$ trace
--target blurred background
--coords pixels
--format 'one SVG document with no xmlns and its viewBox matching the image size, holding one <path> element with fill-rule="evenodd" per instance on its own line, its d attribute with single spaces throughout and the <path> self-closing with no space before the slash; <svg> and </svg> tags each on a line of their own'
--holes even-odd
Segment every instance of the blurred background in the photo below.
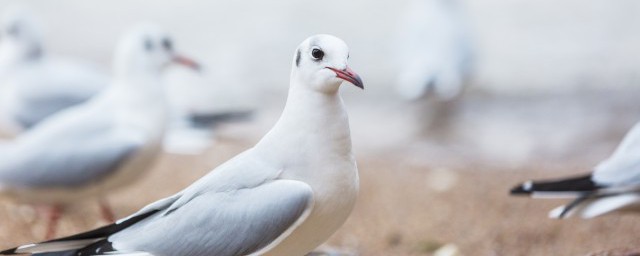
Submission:
<svg viewBox="0 0 640 256">
<path fill-rule="evenodd" d="M 429 41 L 439 41 L 439 33 L 425 35 L 411 48 L 403 45 L 406 33 L 421 33 L 409 28 L 418 21 L 406 19 L 418 0 L 375 1 L 303 1 L 285 0 L 273 2 L 255 0 L 233 1 L 179 0 L 163 1 L 1 0 L 0 9 L 17 4 L 30 8 L 43 26 L 45 47 L 50 53 L 87 59 L 110 71 L 114 47 L 121 33 L 140 21 L 153 21 L 170 31 L 178 48 L 205 66 L 202 75 L 177 68 L 166 75 L 171 91 L 192 91 L 191 96 L 173 97 L 177 104 L 192 103 L 203 109 L 254 109 L 252 121 L 218 127 L 214 144 L 200 155 L 164 155 L 146 180 L 111 197 L 117 216 L 124 217 L 145 204 L 178 191 L 229 158 L 253 145 L 275 123 L 285 102 L 292 59 L 297 45 L 309 35 L 321 33 L 333 34 L 345 40 L 351 49 L 350 66 L 364 79 L 365 91 L 345 84 L 341 91 L 350 116 L 353 141 L 361 176 L 361 194 L 354 214 L 328 244 L 364 255 L 433 255 L 452 247 L 460 255 L 587 255 L 600 252 L 624 253 L 640 248 L 638 216 L 613 214 L 592 220 L 549 220 L 545 215 L 560 201 L 537 201 L 508 197 L 510 186 L 527 179 L 557 177 L 587 172 L 611 153 L 628 129 L 640 119 L 640 2 L 632 0 L 537 0 L 458 0 L 453 7 L 457 23 L 450 29 L 461 29 L 469 56 L 464 91 L 449 100 L 426 95 L 409 101 L 398 92 L 398 75 L 410 65 L 401 53 L 421 52 L 421 46 L 431 47 Z M 28 210 L 11 211 L 15 205 L 1 204 L 0 245 L 4 247 L 34 240 L 41 231 Z M 90 213 L 97 209 L 79 207 L 62 220 L 62 236 L 99 225 Z M 445 0 L 421 0 L 425 2 L 450 2 Z"/>
</svg>

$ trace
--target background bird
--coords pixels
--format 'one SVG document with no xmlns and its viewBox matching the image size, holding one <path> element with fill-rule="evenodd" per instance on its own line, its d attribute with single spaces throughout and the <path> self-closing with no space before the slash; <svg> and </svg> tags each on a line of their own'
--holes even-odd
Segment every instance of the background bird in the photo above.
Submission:
<svg viewBox="0 0 640 256">
<path fill-rule="evenodd" d="M 534 198 L 568 198 L 575 199 L 568 204 L 557 208 L 548 213 L 550 218 L 563 218 L 575 215 L 585 218 L 593 218 L 617 210 L 640 210 L 640 123 L 637 123 L 628 133 L 622 142 L 610 157 L 599 164 L 594 168 L 593 172 L 585 175 L 549 181 L 529 181 L 517 186 L 510 191 L 512 195 L 528 195 Z"/>
<path fill-rule="evenodd" d="M 296 51 L 292 67 L 289 95 L 281 117 L 271 130 L 252 148 L 236 156 L 177 194 L 148 205 L 138 212 L 112 225 L 70 237 L 37 244 L 23 246 L 2 252 L 6 254 L 62 251 L 58 255 L 68 253 L 85 254 L 100 254 L 141 252 L 158 255 L 305 255 L 328 239 L 343 223 L 349 215 L 355 203 L 359 185 L 357 167 L 351 148 L 350 131 L 347 115 L 338 92 L 341 83 L 345 80 L 363 89 L 362 79 L 347 66 L 348 48 L 342 40 L 330 35 L 315 35 L 302 42 Z"/>
<path fill-rule="evenodd" d="M 117 47 L 114 63 L 114 78 L 110 86 L 91 100 L 56 114 L 22 136 L 0 148 L 0 193 L 20 202 L 49 206 L 48 239 L 54 235 L 57 220 L 64 205 L 90 198 L 98 198 L 105 218 L 112 221 L 113 215 L 103 198 L 108 192 L 135 181 L 149 168 L 160 151 L 167 118 L 166 98 L 162 88 L 161 73 L 168 64 L 175 62 L 198 68 L 194 62 L 181 56 L 174 51 L 172 40 L 165 31 L 153 25 L 139 25 L 126 34 Z"/>
<path fill-rule="evenodd" d="M 393 51 L 401 68 L 397 78 L 397 89 L 400 95 L 406 99 L 413 100 L 426 96 L 430 94 L 443 101 L 450 100 L 460 95 L 471 73 L 472 49 L 468 28 L 459 1 L 455 0 L 411 0 L 400 19 L 397 43 Z"/>
<path fill-rule="evenodd" d="M 2 14 L 0 26 L 0 127 L 6 135 L 13 136 L 22 131 L 30 128 L 59 111 L 86 101 L 92 97 L 108 85 L 109 77 L 91 63 L 51 55 L 47 50 L 37 19 L 30 14 L 28 10 L 22 7 L 16 6 L 6 10 Z"/>
</svg>

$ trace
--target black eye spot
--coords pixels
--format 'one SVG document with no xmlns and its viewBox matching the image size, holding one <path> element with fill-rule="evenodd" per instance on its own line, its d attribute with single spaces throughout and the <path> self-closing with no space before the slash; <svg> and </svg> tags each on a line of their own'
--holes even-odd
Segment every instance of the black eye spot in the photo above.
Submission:
<svg viewBox="0 0 640 256">
<path fill-rule="evenodd" d="M 321 50 L 317 48 L 313 48 L 315 49 L 312 49 L 312 54 L 311 52 L 312 57 L 316 60 L 322 60 L 324 56 L 324 52 Z"/>
<path fill-rule="evenodd" d="M 173 49 L 173 44 L 171 40 L 167 38 L 164 38 L 162 42 L 162 44 L 165 50 L 170 51 L 174 50 Z"/>
<path fill-rule="evenodd" d="M 296 54 L 295 60 L 296 66 L 299 66 L 300 62 L 301 53 L 299 49 L 298 50 Z"/>
<path fill-rule="evenodd" d="M 152 51 L 154 47 L 152 42 L 151 39 L 147 38 L 144 42 L 144 46 L 147 51 Z"/>
</svg>

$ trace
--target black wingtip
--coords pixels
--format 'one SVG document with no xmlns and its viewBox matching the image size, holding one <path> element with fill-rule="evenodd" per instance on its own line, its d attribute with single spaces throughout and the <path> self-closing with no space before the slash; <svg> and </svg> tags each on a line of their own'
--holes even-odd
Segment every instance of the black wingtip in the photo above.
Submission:
<svg viewBox="0 0 640 256">
<path fill-rule="evenodd" d="M 9 250 L 0 251 L 0 255 L 17 255 L 17 252 L 16 254 L 17 246 L 16 248 L 8 249 Z"/>
<path fill-rule="evenodd" d="M 528 181 L 511 189 L 510 194 L 513 195 L 529 195 L 535 192 L 591 192 L 602 188 L 602 186 L 598 185 L 592 181 L 592 177 L 591 174 L 580 176 L 557 180 L 541 181 L 533 182 L 535 181 Z"/>
<path fill-rule="evenodd" d="M 530 195 L 532 192 L 531 188 L 532 188 L 533 183 L 534 182 L 528 181 L 526 182 L 514 187 L 510 190 L 510 194 L 512 195 L 519 196 L 523 196 Z"/>
</svg>

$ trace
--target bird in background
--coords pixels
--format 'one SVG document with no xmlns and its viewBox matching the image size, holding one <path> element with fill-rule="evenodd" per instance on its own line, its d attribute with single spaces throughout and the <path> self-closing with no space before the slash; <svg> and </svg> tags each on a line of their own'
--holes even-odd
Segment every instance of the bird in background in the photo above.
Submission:
<svg viewBox="0 0 640 256">
<path fill-rule="evenodd" d="M 134 182 L 148 170 L 160 152 L 168 114 L 165 94 L 162 87 L 161 74 L 170 63 L 179 63 L 197 69 L 197 64 L 175 52 L 172 40 L 168 34 L 158 27 L 150 24 L 141 24 L 130 31 L 119 41 L 114 60 L 114 74 L 112 83 L 97 96 L 88 101 L 55 114 L 13 141 L 2 144 L 0 148 L 0 195 L 22 203 L 46 206 L 48 214 L 47 238 L 52 238 L 64 206 L 87 199 L 98 199 L 103 216 L 108 221 L 113 222 L 114 216 L 104 197 L 111 191 Z"/>
<path fill-rule="evenodd" d="M 398 30 L 397 41 L 394 50 L 400 68 L 397 79 L 397 90 L 402 97 L 408 100 L 414 100 L 431 95 L 435 98 L 444 101 L 452 100 L 461 94 L 472 71 L 472 48 L 468 28 L 459 1 L 455 0 L 412 0 L 400 20 Z"/>
<path fill-rule="evenodd" d="M 294 55 L 287 101 L 281 117 L 274 126 L 255 146 L 227 161 L 182 191 L 146 206 L 136 213 L 111 225 L 81 234 L 46 242 L 26 245 L 4 251 L 0 254 L 43 253 L 50 255 L 110 255 L 115 254 L 132 255 L 136 253 L 156 255 L 216 255 L 220 256 L 239 255 L 304 255 L 323 243 L 345 222 L 355 203 L 359 185 L 357 168 L 351 145 L 349 121 L 338 89 L 344 80 L 363 89 L 363 83 L 359 76 L 348 67 L 348 47 L 341 39 L 328 35 L 315 35 L 303 41 L 296 50 Z"/>
<path fill-rule="evenodd" d="M 15 6 L 5 10 L 2 14 L 0 22 L 0 129 L 4 135 L 14 136 L 23 131 L 31 128 L 50 116 L 66 108 L 85 102 L 106 87 L 110 78 L 90 63 L 52 55 L 47 51 L 39 24 L 25 7 Z"/>
<path fill-rule="evenodd" d="M 47 118 L 62 110 L 84 102 L 98 94 L 108 85 L 112 78 L 101 71 L 99 67 L 88 62 L 53 56 L 46 51 L 39 20 L 24 6 L 13 6 L 2 13 L 0 27 L 0 135 L 15 137 L 26 130 L 33 128 Z M 183 76 L 177 81 L 168 81 L 168 85 L 175 85 L 168 96 L 170 109 L 169 131 L 165 139 L 164 148 L 167 152 L 183 154 L 199 154 L 211 145 L 213 138 L 213 131 L 218 125 L 249 120 L 253 111 L 249 109 L 211 109 L 196 111 L 186 109 L 184 105 L 192 104 L 194 96 L 205 93 L 208 84 L 187 85 Z M 200 79 L 191 79 L 186 82 L 205 83 Z M 195 74 L 191 73 L 190 77 L 199 77 L 200 73 Z"/>
<path fill-rule="evenodd" d="M 510 194 L 529 196 L 533 198 L 563 198 L 574 199 L 569 203 L 554 209 L 549 214 L 549 218 L 564 218 L 572 216 L 578 216 L 584 218 L 591 218 L 615 211 L 634 210 L 640 209 L 640 122 L 631 129 L 611 156 L 594 167 L 593 172 L 578 176 L 545 181 L 528 181 L 513 188 Z"/>
</svg>

